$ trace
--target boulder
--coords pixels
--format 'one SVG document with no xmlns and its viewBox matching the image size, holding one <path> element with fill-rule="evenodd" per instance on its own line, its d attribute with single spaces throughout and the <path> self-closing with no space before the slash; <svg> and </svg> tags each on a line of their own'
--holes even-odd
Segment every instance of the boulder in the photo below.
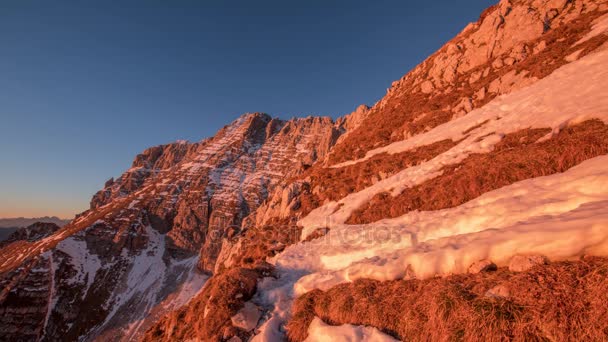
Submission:
<svg viewBox="0 0 608 342">
<path fill-rule="evenodd" d="M 502 284 L 494 287 L 487 291 L 485 295 L 486 297 L 495 298 L 508 298 L 510 295 L 510 291 L 509 289 L 506 285 Z"/>
<path fill-rule="evenodd" d="M 475 98 L 480 101 L 484 99 L 486 95 L 486 89 L 485 87 L 481 87 L 475 94 Z"/>
<path fill-rule="evenodd" d="M 533 50 L 533 54 L 537 54 L 543 51 L 547 46 L 546 41 L 543 40 L 536 45 Z"/>
<path fill-rule="evenodd" d="M 544 265 L 548 263 L 547 258 L 543 256 L 539 255 L 517 255 L 512 258 L 509 264 L 509 270 L 513 272 L 523 272 L 528 270 L 538 265 Z"/>
<path fill-rule="evenodd" d="M 495 271 L 497 270 L 497 266 L 491 261 L 486 259 L 475 262 L 471 265 L 468 270 L 468 273 L 473 274 L 478 274 L 478 273 Z"/>
<path fill-rule="evenodd" d="M 427 80 L 421 84 L 421 91 L 426 94 L 427 94 L 431 93 L 434 89 L 432 82 Z"/>
<path fill-rule="evenodd" d="M 246 302 L 243 308 L 235 315 L 231 319 L 233 326 L 240 328 L 244 330 L 249 331 L 253 330 L 256 326 L 261 317 L 262 313 L 258 306 L 250 302 Z"/>
</svg>

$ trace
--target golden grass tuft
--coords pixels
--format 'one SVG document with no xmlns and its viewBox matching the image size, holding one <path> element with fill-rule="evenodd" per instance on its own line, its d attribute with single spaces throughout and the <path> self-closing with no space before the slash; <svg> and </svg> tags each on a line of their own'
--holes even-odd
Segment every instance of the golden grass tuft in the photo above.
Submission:
<svg viewBox="0 0 608 342">
<path fill-rule="evenodd" d="M 308 293 L 297 299 L 293 307 L 293 315 L 287 327 L 290 342 L 303 341 L 307 336 L 308 327 L 315 315 L 331 325 L 350 324 L 372 326 L 403 341 L 498 341 L 502 340 L 531 341 L 599 341 L 608 339 L 608 259 L 588 257 L 577 261 L 564 261 L 536 267 L 524 273 L 513 273 L 504 268 L 492 273 L 469 274 L 424 280 L 390 281 L 359 280 L 353 283 L 339 285 L 325 292 L 317 290 Z M 487 290 L 501 284 L 509 289 L 509 297 L 486 297 Z"/>
<path fill-rule="evenodd" d="M 381 219 L 400 216 L 414 210 L 429 211 L 455 207 L 465 203 L 487 192 L 527 179 L 563 172 L 588 159 L 608 153 L 608 126 L 598 120 L 589 120 L 582 123 L 566 128 L 551 139 L 537 143 L 538 139 L 548 133 L 551 129 L 528 129 L 509 134 L 490 153 L 469 155 L 462 163 L 444 167 L 442 175 L 405 190 L 399 195 L 394 197 L 387 193 L 382 193 L 375 196 L 364 206 L 353 212 L 347 223 L 353 224 L 370 223 Z"/>
</svg>

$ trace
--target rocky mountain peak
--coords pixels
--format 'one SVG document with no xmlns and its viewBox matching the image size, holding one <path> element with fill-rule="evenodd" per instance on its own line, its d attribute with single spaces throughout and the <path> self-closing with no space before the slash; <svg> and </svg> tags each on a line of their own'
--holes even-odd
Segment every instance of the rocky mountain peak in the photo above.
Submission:
<svg viewBox="0 0 608 342">
<path fill-rule="evenodd" d="M 77 217 L 60 238 L 50 237 L 40 242 L 27 265 L 40 271 L 32 274 L 23 269 L 5 272 L 5 279 L 25 279 L 13 285 L 39 283 L 54 290 L 46 297 L 37 299 L 37 306 L 48 305 L 47 299 L 56 302 L 49 317 L 43 310 L 32 310 L 23 316 L 30 320 L 32 334 L 39 334 L 44 327 L 48 338 L 78 336 L 88 339 L 112 336 L 134 336 L 144 331 L 154 318 L 179 304 L 193 294 L 175 294 L 188 289 L 198 289 L 208 274 L 216 272 L 216 262 L 228 239 L 251 228 L 244 220 L 261 205 L 283 180 L 298 175 L 327 154 L 345 129 L 339 127 L 329 118 L 310 117 L 280 120 L 263 113 L 249 113 L 241 116 L 219 130 L 215 136 L 194 143 L 178 142 L 151 147 L 136 156 L 131 167 L 120 176 L 105 183 L 104 188 L 93 196 L 90 209 Z M 69 324 L 61 317 L 73 315 L 62 310 L 67 301 L 83 309 L 93 302 L 104 303 L 99 311 L 79 311 L 77 320 Z M 16 296 L 5 300 L 6 305 L 20 301 Z M 8 330 L 16 321 L 2 323 Z M 52 283 L 59 278 L 73 280 Z M 15 244 L 6 248 L 23 248 Z M 139 321 L 136 325 L 124 322 Z M 132 303 L 138 303 L 135 310 Z"/>
</svg>

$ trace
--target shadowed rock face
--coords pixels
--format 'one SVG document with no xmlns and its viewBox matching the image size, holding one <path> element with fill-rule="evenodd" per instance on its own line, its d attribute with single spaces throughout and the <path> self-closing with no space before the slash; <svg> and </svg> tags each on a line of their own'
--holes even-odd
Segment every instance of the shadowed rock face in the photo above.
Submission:
<svg viewBox="0 0 608 342">
<path fill-rule="evenodd" d="M 23 217 L 13 218 L 0 218 L 0 228 L 15 228 L 26 227 L 39 222 L 50 223 L 54 223 L 60 227 L 66 225 L 70 220 L 61 219 L 55 216 L 44 216 L 46 217 L 28 218 Z"/>
<path fill-rule="evenodd" d="M 0 228 L 0 242 L 3 241 L 8 238 L 11 234 L 15 232 L 18 228 L 14 227 L 2 227 L 4 228 Z"/>
<path fill-rule="evenodd" d="M 0 248 L 13 242 L 18 241 L 24 241 L 33 242 L 38 241 L 46 237 L 51 235 L 61 228 L 58 225 L 54 223 L 37 222 L 29 226 L 16 229 L 12 234 L 7 237 L 5 241 L 0 241 Z"/>
</svg>

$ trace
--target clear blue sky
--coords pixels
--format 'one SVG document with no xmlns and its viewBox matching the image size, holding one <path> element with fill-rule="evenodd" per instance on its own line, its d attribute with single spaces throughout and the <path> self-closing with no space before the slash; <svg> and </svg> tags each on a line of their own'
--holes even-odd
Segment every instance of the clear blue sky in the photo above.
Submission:
<svg viewBox="0 0 608 342">
<path fill-rule="evenodd" d="M 381 98 L 392 81 L 399 78 L 454 36 L 468 23 L 477 19 L 481 11 L 496 2 L 491 0 L 375 1 L 153 1 L 30 1 L 5 0 L 0 5 L 0 217 L 54 215 L 69 217 L 87 208 L 91 195 L 101 187 L 104 181 L 128 168 L 134 156 L 147 147 L 182 139 L 198 141 L 245 112 L 262 111 L 281 118 L 312 115 L 340 116 L 351 111 L 360 103 L 372 104 Z"/>
</svg>

